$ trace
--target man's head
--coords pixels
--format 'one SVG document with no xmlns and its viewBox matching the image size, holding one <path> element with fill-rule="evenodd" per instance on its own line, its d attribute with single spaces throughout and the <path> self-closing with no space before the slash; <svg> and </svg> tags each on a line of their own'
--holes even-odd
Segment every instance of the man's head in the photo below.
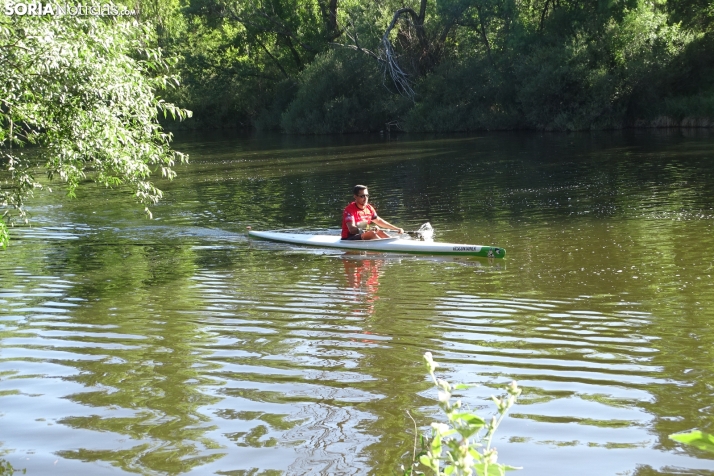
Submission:
<svg viewBox="0 0 714 476">
<path fill-rule="evenodd" d="M 357 203 L 363 204 L 367 202 L 369 196 L 367 187 L 363 185 L 356 185 L 353 189 L 353 194 Z"/>
</svg>

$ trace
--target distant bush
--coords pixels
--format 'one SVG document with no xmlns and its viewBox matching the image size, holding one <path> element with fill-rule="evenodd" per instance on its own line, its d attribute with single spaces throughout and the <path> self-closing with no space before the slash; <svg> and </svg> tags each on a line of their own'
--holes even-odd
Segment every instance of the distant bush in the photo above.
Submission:
<svg viewBox="0 0 714 476">
<path fill-rule="evenodd" d="M 272 100 L 268 106 L 264 108 L 259 112 L 258 117 L 252 122 L 256 130 L 263 131 L 279 131 L 281 127 L 281 117 L 283 113 L 294 99 L 298 89 L 298 84 L 294 79 L 289 78 L 282 81 L 276 85 Z"/>
<path fill-rule="evenodd" d="M 486 58 L 465 60 L 451 59 L 443 63 L 417 85 L 416 103 L 406 116 L 406 128 L 410 131 L 436 132 L 455 131 L 463 132 L 481 130 L 517 129 L 523 126 L 521 114 L 514 101 L 513 85 L 508 78 L 490 64 Z"/>
<path fill-rule="evenodd" d="M 427 1 L 428 7 L 418 18 L 403 14 L 388 35 L 394 48 L 394 61 L 406 72 L 415 94 L 411 100 L 396 94 L 390 78 L 384 76 L 381 65 L 372 55 L 386 56 L 381 41 L 399 2 L 308 2 L 308 8 L 299 0 L 273 0 L 266 2 L 209 0 L 168 0 L 146 10 L 145 19 L 155 19 L 162 47 L 182 60 L 177 67 L 183 82 L 167 99 L 194 110 L 194 118 L 179 124 L 183 128 L 250 128 L 306 134 L 345 133 L 383 130 L 388 122 L 402 130 L 432 132 L 521 129 L 556 130 L 610 129 L 634 126 L 654 127 L 706 126 L 714 123 L 711 111 L 714 94 L 714 11 L 707 0 L 559 2 L 544 1 L 536 8 L 532 2 L 470 1 Z M 371 56 L 355 50 L 357 44 L 372 51 Z"/>
<path fill-rule="evenodd" d="M 681 109 L 677 114 L 707 109 L 693 103 L 701 96 L 692 93 L 692 101 L 684 99 L 662 103 L 663 84 L 651 80 L 661 75 L 693 39 L 692 35 L 682 32 L 677 25 L 668 25 L 666 16 L 643 4 L 638 8 L 626 11 L 621 19 L 573 31 L 560 38 L 547 37 L 537 32 L 524 32 L 515 48 L 494 53 L 494 62 L 485 56 L 480 58 L 447 60 L 421 81 L 417 88 L 417 104 L 407 115 L 407 128 L 416 131 L 459 131 L 525 128 L 547 130 L 576 130 L 621 128 L 627 125 L 628 114 L 642 115 L 640 104 L 652 104 L 652 100 L 632 104 L 633 95 L 658 98 L 656 113 Z M 599 35 L 587 28 L 600 30 Z"/>
<path fill-rule="evenodd" d="M 302 71 L 298 79 L 299 83 L 295 98 L 283 113 L 280 122 L 282 130 L 290 133 L 315 134 L 364 132 L 383 130 L 385 123 L 395 119 L 403 105 L 403 98 L 397 97 L 383 85 L 384 79 L 376 61 L 362 53 L 345 49 L 328 51 L 316 57 L 314 61 Z"/>
<path fill-rule="evenodd" d="M 622 80 L 613 66 L 604 58 L 597 56 L 584 37 L 576 36 L 569 44 L 547 45 L 539 46 L 521 62 L 514 67 L 514 75 L 518 85 L 517 100 L 524 117 L 524 121 L 529 128 L 552 130 L 579 130 L 595 128 L 607 128 L 620 126 L 624 109 L 618 102 L 616 91 L 621 85 Z"/>
<path fill-rule="evenodd" d="M 231 128 L 243 129 L 252 127 L 250 113 L 255 110 L 255 100 L 246 95 L 244 91 L 249 88 L 245 83 L 229 77 L 227 75 L 220 77 L 208 74 L 196 68 L 192 70 L 188 69 L 194 65 L 184 65 L 186 69 L 182 73 L 187 80 L 185 84 L 169 92 L 168 99 L 182 105 L 193 108 L 194 115 L 191 119 L 178 123 L 167 121 L 162 121 L 162 125 L 170 130 L 193 129 L 214 129 Z"/>
<path fill-rule="evenodd" d="M 663 68 L 660 74 L 649 77 L 638 86 L 633 93 L 629 112 L 630 120 L 634 125 L 661 127 L 711 127 L 714 123 L 714 65 L 711 61 L 711 52 L 714 48 L 714 32 L 701 36 L 686 44 L 682 52 Z"/>
</svg>

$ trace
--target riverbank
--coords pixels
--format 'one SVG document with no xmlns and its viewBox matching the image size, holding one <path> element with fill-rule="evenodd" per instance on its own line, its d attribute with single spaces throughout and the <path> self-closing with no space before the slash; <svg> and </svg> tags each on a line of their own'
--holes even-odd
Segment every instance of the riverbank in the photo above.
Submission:
<svg viewBox="0 0 714 476">
<path fill-rule="evenodd" d="M 529 129 L 489 128 L 470 130 L 440 130 L 439 133 L 455 133 L 512 131 L 531 132 L 543 131 L 548 132 L 571 132 L 604 131 L 645 129 L 670 129 L 674 130 L 701 129 L 714 129 L 714 117 L 687 116 L 681 119 L 668 116 L 658 116 L 653 119 L 638 119 L 632 124 L 615 127 L 596 129 L 557 129 L 553 128 Z M 173 121 L 161 121 L 165 130 L 177 133 L 191 131 L 201 131 L 205 132 L 213 130 L 228 130 L 247 132 L 282 132 L 286 134 L 292 134 L 284 131 L 267 130 L 258 130 L 254 127 L 243 124 L 233 124 L 229 123 L 217 124 L 203 122 L 199 117 L 196 121 L 189 120 L 180 123 Z M 411 131 L 402 127 L 398 121 L 392 121 L 383 125 L 380 129 L 373 131 L 350 131 L 346 133 L 355 134 L 368 133 L 393 134 L 406 133 L 411 132 L 416 133 L 435 132 L 419 130 Z M 346 132 L 326 132 L 322 134 L 340 134 Z M 315 133 L 308 133 L 304 135 L 322 135 Z"/>
</svg>

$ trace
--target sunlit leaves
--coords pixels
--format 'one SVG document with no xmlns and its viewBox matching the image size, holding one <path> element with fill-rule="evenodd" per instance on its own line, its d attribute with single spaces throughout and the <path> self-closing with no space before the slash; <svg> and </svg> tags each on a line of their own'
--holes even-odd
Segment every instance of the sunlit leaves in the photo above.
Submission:
<svg viewBox="0 0 714 476">
<path fill-rule="evenodd" d="M 0 16 L 0 85 L 0 144 L 4 168 L 0 202 L 7 217 L 10 210 L 15 210 L 15 217 L 25 218 L 24 202 L 40 184 L 33 177 L 35 161 L 17 152 L 17 147 L 30 143 L 41 146 L 36 152 L 50 178 L 57 178 L 66 183 L 68 196 L 74 196 L 76 188 L 88 178 L 108 187 L 128 186 L 140 203 L 153 204 L 161 198 L 161 191 L 149 180 L 153 172 L 170 179 L 175 176 L 172 167 L 187 160 L 186 155 L 170 150 L 171 135 L 164 132 L 158 122 L 159 114 L 177 119 L 189 118 L 191 113 L 159 98 L 156 94 L 178 83 L 178 78 L 170 73 L 172 62 L 165 59 L 160 49 L 152 47 L 153 31 L 150 26 L 123 19 L 62 16 L 52 17 L 16 16 L 12 17 Z"/>
<path fill-rule="evenodd" d="M 9 235 L 8 230 L 2 218 L 0 218 L 0 248 L 3 248 L 2 249 L 6 248 L 9 243 Z"/>
</svg>

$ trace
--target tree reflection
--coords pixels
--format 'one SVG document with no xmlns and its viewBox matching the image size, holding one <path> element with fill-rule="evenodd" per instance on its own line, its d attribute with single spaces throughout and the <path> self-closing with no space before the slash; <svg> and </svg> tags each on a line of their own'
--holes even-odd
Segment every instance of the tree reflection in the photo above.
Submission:
<svg viewBox="0 0 714 476">
<path fill-rule="evenodd" d="M 85 304 L 76 310 L 72 317 L 73 333 L 63 337 L 65 350 L 74 357 L 57 363 L 79 370 L 76 375 L 64 379 L 82 384 L 84 391 L 64 396 L 86 409 L 84 413 L 63 418 L 58 422 L 73 428 L 127 436 L 120 448 L 83 448 L 57 451 L 58 455 L 71 459 L 106 462 L 130 472 L 156 472 L 181 473 L 220 458 L 219 445 L 204 435 L 216 427 L 198 409 L 221 400 L 205 392 L 204 388 L 216 383 L 205 375 L 213 365 L 205 360 L 207 353 L 203 348 L 213 340 L 187 310 L 202 308 L 188 277 L 193 275 L 198 257 L 186 246 L 140 246 L 80 247 L 62 257 L 65 269 L 83 274 L 85 278 L 75 285 L 71 293 L 85 300 Z"/>
</svg>

